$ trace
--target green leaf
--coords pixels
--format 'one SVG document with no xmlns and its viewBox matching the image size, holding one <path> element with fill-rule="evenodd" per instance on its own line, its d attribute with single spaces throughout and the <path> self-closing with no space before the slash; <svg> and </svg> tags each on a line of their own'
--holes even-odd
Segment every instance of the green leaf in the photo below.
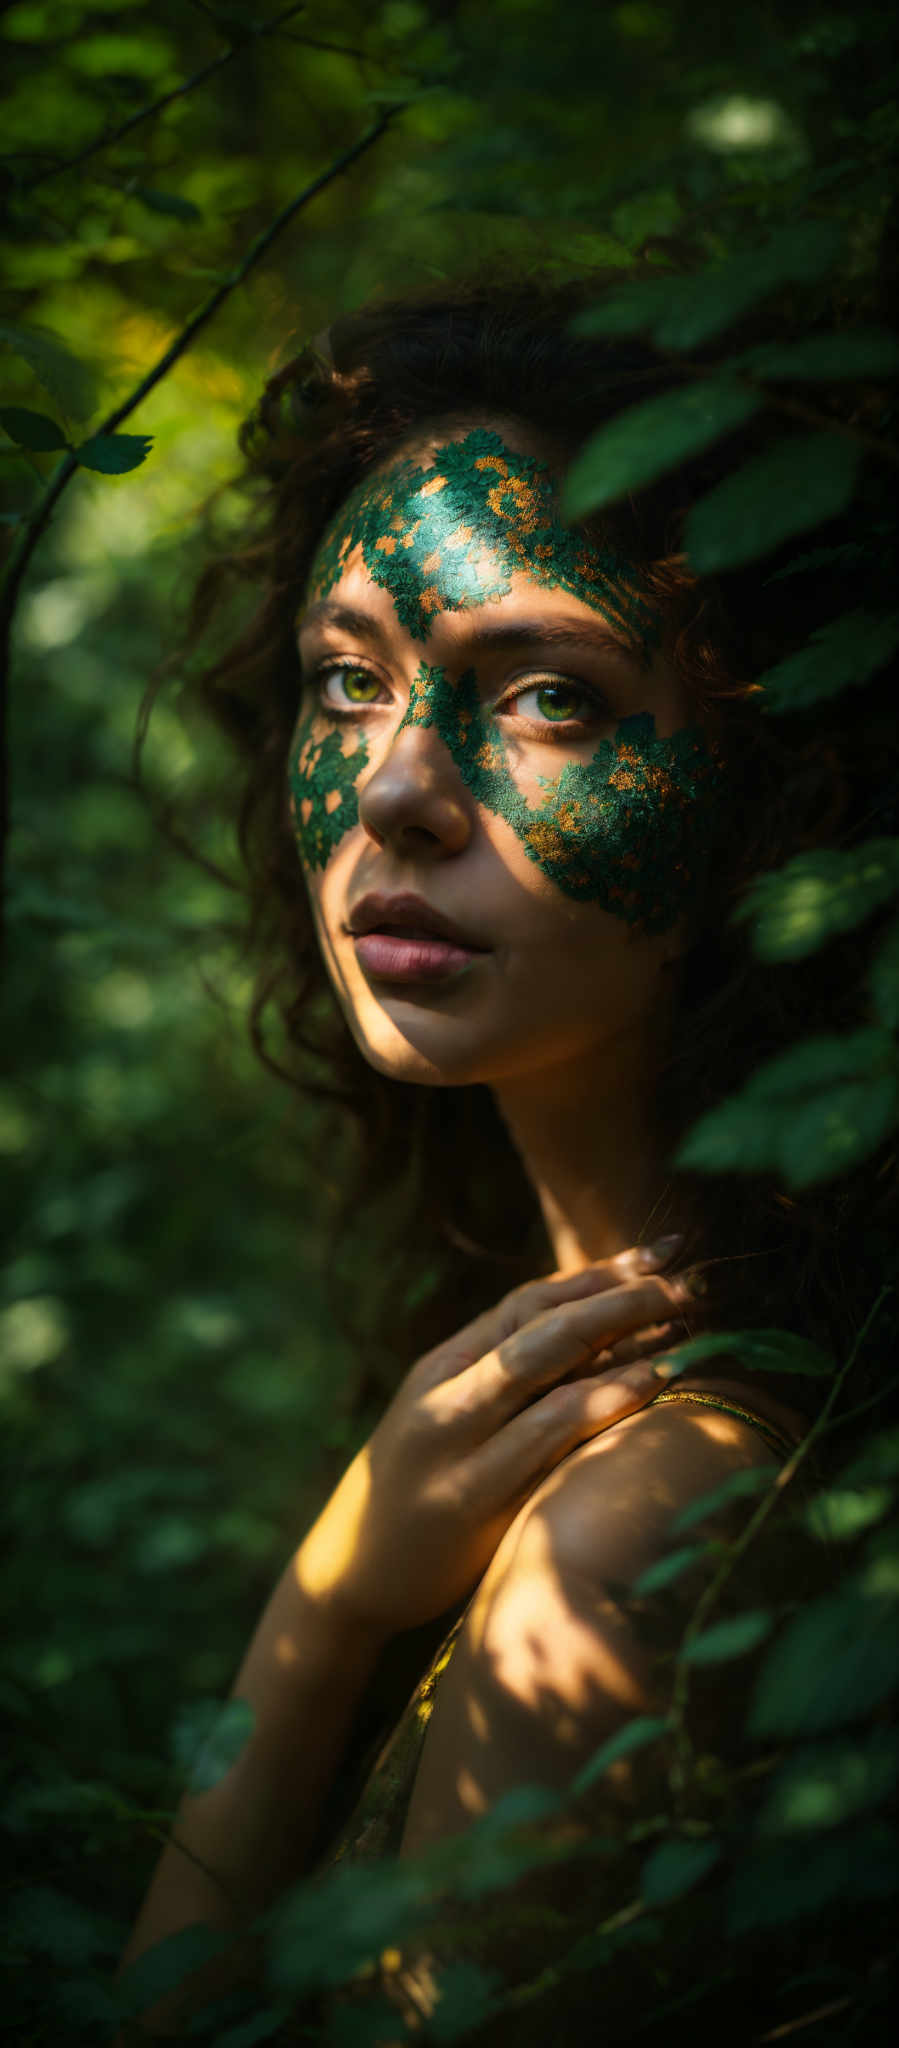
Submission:
<svg viewBox="0 0 899 2048">
<path fill-rule="evenodd" d="M 146 459 L 153 445 L 153 437 L 116 434 L 97 434 L 75 450 L 79 465 L 96 472 L 111 475 L 124 474 L 140 466 Z"/>
<path fill-rule="evenodd" d="M 157 2000 L 178 1987 L 191 1972 L 213 1958 L 226 1952 L 232 1945 L 232 1937 L 220 1929 L 216 1930 L 205 1924 L 196 1923 L 180 1929 L 146 1950 L 126 1969 L 118 1983 L 117 1992 L 122 2017 L 132 2017 L 142 2012 Z"/>
<path fill-rule="evenodd" d="M 868 984 L 874 1009 L 880 1023 L 888 1030 L 899 1030 L 899 919 L 890 926 L 875 955 L 870 971 Z"/>
<path fill-rule="evenodd" d="M 746 1367 L 765 1372 L 789 1373 L 820 1377 L 830 1376 L 834 1370 L 834 1359 L 808 1340 L 792 1332 L 776 1328 L 752 1328 L 747 1330 L 724 1330 L 708 1333 L 678 1345 L 669 1355 L 684 1371 L 700 1362 L 725 1354 L 734 1356 Z"/>
<path fill-rule="evenodd" d="M 806 1507 L 802 1516 L 803 1524 L 816 1539 L 825 1542 L 839 1542 L 849 1540 L 884 1517 L 890 1511 L 895 1497 L 893 1488 L 886 1483 L 853 1486 L 842 1483 L 819 1493 Z"/>
<path fill-rule="evenodd" d="M 864 556 L 866 551 L 859 542 L 846 542 L 840 544 L 812 549 L 793 559 L 765 580 L 767 584 L 773 583 L 827 567 L 853 568 Z"/>
<path fill-rule="evenodd" d="M 172 1734 L 174 1760 L 185 1776 L 188 1790 L 194 1793 L 210 1790 L 228 1773 L 250 1739 L 255 1723 L 254 1710 L 248 1701 L 236 1698 L 223 1703 L 212 1700 L 193 1702 L 178 1714 Z"/>
<path fill-rule="evenodd" d="M 895 1832 L 879 1821 L 870 1821 L 829 1838 L 813 1834 L 808 1838 L 765 1842 L 753 1856 L 736 1870 L 729 1891 L 727 1933 L 734 1937 L 756 1927 L 779 1927 L 785 1922 L 818 1912 L 838 1900 L 856 1901 L 888 1897 L 896 1891 L 898 1862 Z"/>
<path fill-rule="evenodd" d="M 876 1728 L 853 1739 L 842 1739 L 806 1748 L 789 1758 L 772 1781 L 757 1821 L 759 1835 L 779 1836 L 815 1832 L 845 1824 L 867 1810 L 887 1802 L 899 1776 L 899 1737 L 893 1729 Z"/>
<path fill-rule="evenodd" d="M 40 327 L 1 323 L 0 328 L 0 342 L 27 362 L 38 381 L 65 413 L 79 420 L 89 417 L 96 404 L 95 380 L 91 371 L 73 356 L 56 335 Z"/>
<path fill-rule="evenodd" d="M 769 1488 L 780 1468 L 774 1463 L 750 1467 L 735 1472 L 713 1489 L 687 1504 L 672 1520 L 669 1531 L 673 1535 L 680 1534 L 738 1500 L 753 1497 Z"/>
<path fill-rule="evenodd" d="M 225 2033 L 216 2036 L 215 2048 L 255 2048 L 259 2042 L 271 2039 L 278 2030 L 283 2028 L 289 2016 L 287 2009 L 283 2007 L 277 2010 L 273 2008 L 258 2011 L 251 2017 L 227 2029 Z M 387 2015 L 386 2009 L 381 2015 L 381 2024 Z M 395 2007 L 389 2009 L 395 2019 Z"/>
<path fill-rule="evenodd" d="M 0 424 L 16 444 L 33 452 L 51 452 L 69 446 L 64 430 L 46 415 L 18 406 L 0 407 Z"/>
<path fill-rule="evenodd" d="M 676 1580 L 694 1563 L 709 1556 L 711 1547 L 707 1544 L 695 1544 L 679 1548 L 655 1562 L 642 1572 L 633 1585 L 632 1591 L 638 1598 L 661 1590 Z"/>
<path fill-rule="evenodd" d="M 604 1743 L 587 1762 L 573 1780 L 571 1789 L 574 1796 L 579 1796 L 598 1780 L 618 1760 L 634 1753 L 668 1732 L 669 1724 L 664 1718 L 640 1716 L 628 1722 Z"/>
<path fill-rule="evenodd" d="M 766 1610 L 753 1610 L 723 1621 L 704 1631 L 685 1647 L 684 1654 L 686 1663 L 704 1665 L 724 1661 L 747 1653 L 758 1645 L 770 1633 L 774 1617 Z"/>
<path fill-rule="evenodd" d="M 771 380 L 861 379 L 895 375 L 899 370 L 899 339 L 886 328 L 856 329 L 840 333 L 818 334 L 802 342 L 787 344 L 761 344 L 733 360 L 729 367 L 740 371 L 748 370 L 758 377 Z"/>
<path fill-rule="evenodd" d="M 823 698 L 833 697 L 845 688 L 863 684 L 887 663 L 899 642 L 899 614 L 874 614 L 859 608 L 814 631 L 807 645 L 757 678 L 765 692 L 762 709 L 774 715 L 793 712 Z"/>
<path fill-rule="evenodd" d="M 505 1988 L 502 1976 L 495 1970 L 486 1971 L 471 1961 L 463 1960 L 450 1964 L 441 1971 L 436 1980 L 437 2002 L 427 2021 L 428 2040 L 440 2043 L 457 2041 L 485 2022 L 498 2007 L 499 1997 Z"/>
<path fill-rule="evenodd" d="M 185 222 L 191 223 L 202 218 L 201 210 L 192 202 L 180 196 L 140 185 L 133 187 L 130 195 L 156 214 L 173 217 Z"/>
<path fill-rule="evenodd" d="M 753 949 L 759 958 L 771 961 L 805 958 L 834 937 L 857 926 L 899 891 L 899 841 L 885 837 L 869 840 L 846 852 L 826 847 L 799 854 L 779 870 L 757 876 L 732 914 L 734 923 L 754 920 Z"/>
<path fill-rule="evenodd" d="M 31 1957 L 45 1957 L 60 1967 L 78 1966 L 98 1955 L 115 1955 L 122 1938 L 122 1927 L 49 1886 L 24 1887 L 8 1899 L 4 1917 L 4 1941 L 14 1950 L 22 1950 Z"/>
<path fill-rule="evenodd" d="M 591 437 L 570 468 L 563 491 L 563 515 L 570 520 L 577 519 L 637 489 L 739 426 L 758 409 L 759 400 L 746 386 L 727 378 L 709 378 L 654 396 L 620 414 Z"/>
<path fill-rule="evenodd" d="M 763 1739 L 796 1734 L 812 1734 L 834 1728 L 867 1712 L 889 1694 L 899 1679 L 899 1634 L 893 1601 L 863 1595 L 862 1580 L 852 1580 L 847 1587 L 806 1607 L 787 1624 L 770 1649 L 756 1681 L 748 1721 L 748 1733 Z"/>
<path fill-rule="evenodd" d="M 674 1838 L 659 1844 L 647 1859 L 641 1874 L 641 1892 L 645 1903 L 655 1906 L 662 1905 L 682 1896 L 695 1887 L 720 1858 L 721 1846 L 715 1839 Z"/>
<path fill-rule="evenodd" d="M 851 500 L 860 458 L 860 447 L 848 436 L 825 430 L 803 435 L 796 434 L 780 440 L 738 469 L 694 505 L 685 524 L 684 545 L 692 567 L 699 574 L 715 572 L 760 558 L 794 535 L 836 517 Z"/>
<path fill-rule="evenodd" d="M 756 1070 L 742 1091 L 702 1117 L 687 1135 L 676 1156 L 679 1167 L 715 1173 L 771 1170 L 780 1173 L 790 1189 L 802 1188 L 844 1172 L 869 1156 L 899 1118 L 899 1064 L 892 1035 L 873 1027 L 840 1037 L 824 1036 L 803 1041 Z"/>
<path fill-rule="evenodd" d="M 797 282 L 811 282 L 829 271 L 839 258 L 843 240 L 840 231 L 827 222 L 809 221 L 781 230 L 761 247 L 740 251 L 725 262 L 687 278 L 672 276 L 639 280 L 576 317 L 571 326 L 576 333 L 613 335 L 649 332 L 660 347 L 677 351 L 691 349 L 724 331 L 772 291 Z"/>
</svg>

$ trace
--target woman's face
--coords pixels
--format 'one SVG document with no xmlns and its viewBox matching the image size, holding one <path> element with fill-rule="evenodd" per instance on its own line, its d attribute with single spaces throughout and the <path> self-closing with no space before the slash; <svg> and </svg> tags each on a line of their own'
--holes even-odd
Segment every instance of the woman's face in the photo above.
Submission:
<svg viewBox="0 0 899 2048">
<path fill-rule="evenodd" d="M 363 1054 L 378 1070 L 408 1082 L 493 1084 L 593 1057 L 653 1030 L 667 1005 L 664 965 L 681 953 L 721 781 L 714 746 L 690 718 L 682 684 L 658 651 L 659 620 L 633 567 L 598 551 L 561 523 L 551 470 L 525 451 L 521 429 L 446 429 L 410 445 L 353 491 L 322 540 L 299 625 L 304 699 L 290 753 L 291 811 L 323 956 L 346 1019 Z"/>
</svg>

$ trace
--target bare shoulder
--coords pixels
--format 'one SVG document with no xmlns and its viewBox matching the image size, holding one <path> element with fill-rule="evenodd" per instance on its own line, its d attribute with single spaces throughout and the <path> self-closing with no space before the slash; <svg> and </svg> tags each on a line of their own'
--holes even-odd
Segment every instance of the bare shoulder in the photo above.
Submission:
<svg viewBox="0 0 899 2048">
<path fill-rule="evenodd" d="M 459 1830 L 515 1785 L 534 1781 L 561 1787 L 599 1744 L 631 1715 L 664 1711 L 656 1661 L 636 1629 L 623 1590 L 671 1545 L 671 1522 L 687 1504 L 712 1491 L 734 1471 L 775 1463 L 772 1452 L 751 1423 L 704 1405 L 680 1402 L 648 1407 L 576 1449 L 533 1491 L 501 1541 L 471 1603 L 435 1703 L 410 1806 L 402 1848 L 407 1855 L 439 1836 Z M 734 1511 L 723 1510 L 707 1523 L 709 1533 L 728 1534 Z"/>
<path fill-rule="evenodd" d="M 751 1421 L 715 1403 L 715 1391 L 725 1383 L 705 1380 L 691 1384 L 690 1394 L 714 1398 L 654 1403 L 578 1447 L 532 1492 L 495 1556 L 493 1566 L 501 1565 L 500 1552 L 510 1553 L 535 1519 L 550 1539 L 559 1563 L 589 1574 L 623 1576 L 621 1568 L 631 1561 L 636 1572 L 667 1542 L 673 1520 L 684 1507 L 716 1487 L 733 1472 L 756 1466 L 776 1466 L 777 1458 L 765 1437 Z M 790 1417 L 792 1435 L 801 1434 L 801 1418 Z"/>
</svg>

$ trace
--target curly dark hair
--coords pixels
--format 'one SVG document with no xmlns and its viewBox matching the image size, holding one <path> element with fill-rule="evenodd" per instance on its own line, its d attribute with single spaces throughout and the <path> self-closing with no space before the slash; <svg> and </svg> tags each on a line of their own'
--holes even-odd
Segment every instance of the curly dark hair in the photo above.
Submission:
<svg viewBox="0 0 899 2048">
<path fill-rule="evenodd" d="M 286 805 L 286 761 L 301 689 L 294 623 L 319 539 L 354 484 L 409 439 L 440 427 L 504 420 L 524 426 L 561 470 L 594 428 L 632 402 L 713 364 L 710 352 L 674 361 L 644 342 L 592 339 L 572 330 L 572 316 L 602 290 L 596 280 L 479 282 L 372 306 L 342 318 L 274 376 L 240 438 L 252 508 L 250 529 L 204 570 L 195 593 L 187 643 L 195 670 L 187 690 L 235 743 L 240 761 L 239 843 L 249 880 L 250 937 L 259 968 L 250 1027 L 261 1058 L 322 1105 L 345 1199 L 334 1225 L 335 1271 L 359 1228 L 378 1239 L 378 1255 L 360 1266 L 378 1281 L 354 1293 L 362 1362 L 349 1399 L 360 1404 L 393 1388 L 415 1354 L 516 1282 L 553 1263 L 534 1198 L 486 1088 L 430 1089 L 388 1081 L 364 1062 L 334 1001 L 318 951 Z M 852 706 L 773 720 L 760 709 L 757 675 L 804 640 L 828 606 L 820 572 L 778 579 L 782 556 L 711 583 L 691 574 L 681 545 L 682 523 L 692 503 L 772 427 L 766 411 L 707 453 L 583 525 L 589 536 L 638 562 L 663 611 L 665 646 L 697 711 L 718 709 L 732 793 L 726 832 L 685 962 L 670 1052 L 658 1081 L 658 1109 L 670 1154 L 700 1114 L 738 1087 L 760 1059 L 811 1031 L 857 1025 L 867 935 L 854 933 L 799 963 L 761 968 L 733 911 L 753 875 L 821 842 L 848 844 L 871 827 L 877 772 L 895 741 L 883 686 L 853 693 Z M 893 1180 L 882 1152 L 865 1170 L 797 1198 L 768 1176 L 672 1174 L 648 1232 L 684 1231 L 686 1262 L 706 1261 L 716 1316 L 733 1326 L 786 1324 L 842 1353 L 871 1299 L 856 1240 L 893 1203 Z M 250 620 L 197 672 L 196 653 L 237 590 L 254 596 Z M 815 541 L 846 538 L 828 527 Z M 277 1053 L 270 1024 L 282 1018 Z M 778 1389 L 795 1401 L 795 1381 Z"/>
</svg>

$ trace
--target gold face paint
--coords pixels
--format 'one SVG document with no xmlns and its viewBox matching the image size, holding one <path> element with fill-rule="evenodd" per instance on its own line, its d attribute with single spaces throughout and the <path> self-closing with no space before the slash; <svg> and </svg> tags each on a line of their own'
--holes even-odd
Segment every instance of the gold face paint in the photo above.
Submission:
<svg viewBox="0 0 899 2048">
<path fill-rule="evenodd" d="M 541 778 L 542 800 L 533 807 L 516 785 L 499 723 L 485 711 L 472 669 L 452 683 L 443 669 L 421 665 L 414 679 L 407 709 L 397 728 L 434 727 L 477 804 L 508 822 L 530 858 L 567 897 L 593 903 L 648 933 L 666 932 L 693 900 L 708 870 L 709 824 L 724 783 L 718 756 L 699 728 L 687 727 L 667 738 L 656 738 L 654 718 L 644 712 L 620 721 L 613 740 L 603 739 L 590 762 L 568 761 L 556 778 Z M 354 752 L 345 754 L 339 728 L 316 740 L 305 724 L 291 769 L 291 803 L 301 857 L 310 868 L 324 867 L 341 838 L 359 820 L 355 781 L 369 758 L 365 736 L 359 734 Z"/>
<path fill-rule="evenodd" d="M 544 587 L 563 589 L 602 613 L 632 641 L 645 646 L 658 634 L 658 612 L 641 589 L 638 570 L 609 554 L 597 551 L 582 534 L 561 524 L 555 482 L 545 464 L 510 450 L 496 432 L 480 429 L 438 448 L 427 468 L 404 458 L 385 471 L 365 477 L 348 498 L 318 550 L 310 578 L 310 598 L 324 598 L 341 578 L 357 546 L 371 579 L 389 592 L 402 625 L 413 639 L 427 641 L 436 613 L 471 609 L 508 594 L 513 573 L 522 572 Z"/>
</svg>

